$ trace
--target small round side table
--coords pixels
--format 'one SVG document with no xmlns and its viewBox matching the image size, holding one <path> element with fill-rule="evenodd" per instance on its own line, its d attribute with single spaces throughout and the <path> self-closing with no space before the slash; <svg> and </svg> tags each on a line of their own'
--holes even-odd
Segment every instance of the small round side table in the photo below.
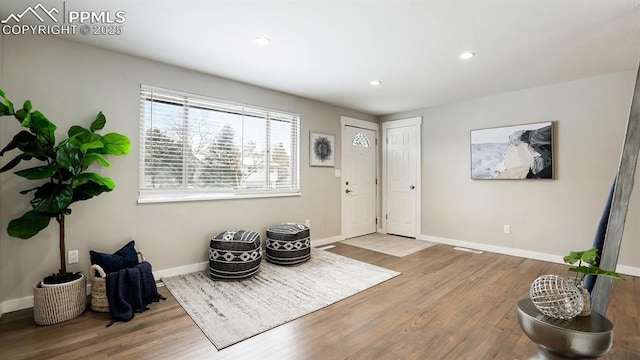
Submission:
<svg viewBox="0 0 640 360">
<path fill-rule="evenodd" d="M 522 329 L 528 337 L 538 345 L 538 355 L 537 359 L 544 360 L 575 359 L 596 359 L 606 354 L 612 346 L 613 334 L 613 324 L 605 317 L 593 311 L 590 316 L 583 317 L 579 316 L 569 320 L 560 320 L 551 318 L 543 314 L 535 307 L 530 298 L 520 299 L 517 305 L 518 320 Z"/>
</svg>

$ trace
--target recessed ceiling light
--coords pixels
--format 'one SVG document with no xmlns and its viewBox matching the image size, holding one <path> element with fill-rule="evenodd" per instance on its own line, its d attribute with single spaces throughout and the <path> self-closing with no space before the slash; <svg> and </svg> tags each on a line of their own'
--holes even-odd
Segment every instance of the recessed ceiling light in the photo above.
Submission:
<svg viewBox="0 0 640 360">
<path fill-rule="evenodd" d="M 269 44 L 270 44 L 271 40 L 267 37 L 263 36 L 259 36 L 254 39 L 254 42 L 258 45 L 265 46 Z"/>
<path fill-rule="evenodd" d="M 383 83 L 379 80 L 374 80 L 370 82 L 370 85 L 374 86 L 378 86 L 382 84 Z"/>
<path fill-rule="evenodd" d="M 471 58 L 475 56 L 475 53 L 470 51 L 465 51 L 459 55 L 460 59 L 465 60 L 471 59 Z"/>
</svg>

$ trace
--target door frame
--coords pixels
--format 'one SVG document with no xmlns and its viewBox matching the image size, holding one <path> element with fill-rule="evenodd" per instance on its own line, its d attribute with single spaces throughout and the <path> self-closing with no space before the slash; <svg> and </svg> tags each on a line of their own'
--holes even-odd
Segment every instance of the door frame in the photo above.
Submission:
<svg viewBox="0 0 640 360">
<path fill-rule="evenodd" d="M 416 145 L 415 149 L 416 153 L 416 207 L 415 211 L 416 217 L 416 227 L 415 232 L 417 238 L 421 236 L 421 203 L 422 199 L 421 190 L 422 185 L 421 174 L 421 132 L 422 116 L 390 121 L 382 122 L 382 134 L 384 141 L 382 141 L 382 208 L 381 222 L 382 226 L 380 232 L 387 234 L 387 220 L 385 215 L 387 212 L 387 153 L 388 149 L 387 144 L 387 132 L 389 129 L 396 128 L 413 126 L 417 129 Z"/>
<path fill-rule="evenodd" d="M 343 148 L 345 127 L 350 126 L 375 131 L 375 149 L 376 183 L 375 202 L 374 200 L 377 225 L 376 226 L 376 231 L 379 232 L 380 220 L 380 185 L 380 166 L 380 152 L 378 146 L 378 141 L 380 130 L 380 124 L 368 121 L 361 120 L 345 116 L 340 116 L 340 123 L 341 165 L 342 168 L 346 161 L 346 152 Z M 346 190 L 346 186 L 342 179 L 342 175 L 340 172 L 340 184 L 341 220 L 341 238 L 345 240 L 345 225 L 346 203 L 343 196 Z"/>
</svg>

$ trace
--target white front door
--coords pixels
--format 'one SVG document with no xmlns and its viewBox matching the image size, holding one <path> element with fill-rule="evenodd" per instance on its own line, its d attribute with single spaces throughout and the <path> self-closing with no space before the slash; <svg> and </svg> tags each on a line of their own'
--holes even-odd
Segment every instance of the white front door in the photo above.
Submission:
<svg viewBox="0 0 640 360">
<path fill-rule="evenodd" d="M 369 234 L 376 232 L 376 131 L 352 126 L 345 125 L 342 134 L 342 142 L 343 160 L 342 169 L 343 223 L 343 237 L 348 238 Z"/>
<path fill-rule="evenodd" d="M 416 238 L 418 234 L 418 210 L 419 178 L 420 126 L 410 122 L 407 126 L 401 120 L 394 124 L 384 124 L 385 146 L 384 156 L 385 164 L 385 185 L 386 205 L 385 213 L 387 233 Z"/>
</svg>

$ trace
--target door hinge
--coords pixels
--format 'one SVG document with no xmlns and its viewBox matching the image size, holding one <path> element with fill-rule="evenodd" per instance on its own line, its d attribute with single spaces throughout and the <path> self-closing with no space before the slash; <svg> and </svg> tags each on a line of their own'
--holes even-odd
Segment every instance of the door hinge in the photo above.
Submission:
<svg viewBox="0 0 640 360">
<path fill-rule="evenodd" d="M 388 219 L 388 214 L 385 214 L 385 219 Z"/>
<path fill-rule="evenodd" d="M 378 224 L 378 220 L 376 216 L 375 221 L 376 226 Z"/>
<path fill-rule="evenodd" d="M 376 177 L 375 182 L 376 186 L 378 184 L 378 180 Z"/>
</svg>

